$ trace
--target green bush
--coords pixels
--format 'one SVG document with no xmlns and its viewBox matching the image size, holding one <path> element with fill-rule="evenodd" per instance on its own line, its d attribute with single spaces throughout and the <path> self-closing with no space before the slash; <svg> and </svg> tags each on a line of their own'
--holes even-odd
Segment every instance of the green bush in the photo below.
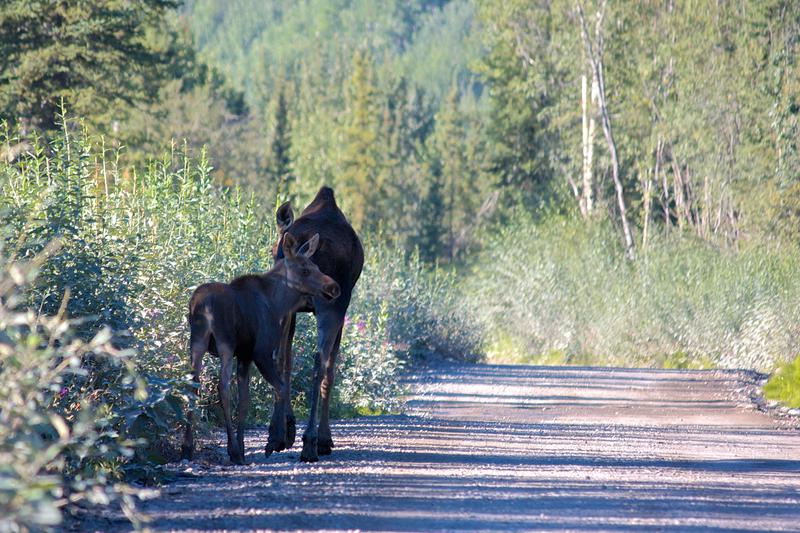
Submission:
<svg viewBox="0 0 800 533">
<path fill-rule="evenodd" d="M 371 414 L 396 411 L 399 407 L 401 390 L 398 374 L 417 359 L 433 353 L 469 360 L 478 358 L 482 333 L 469 309 L 453 312 L 458 306 L 458 279 L 454 273 L 438 269 L 430 270 L 416 253 L 406 254 L 399 245 L 389 245 L 379 239 L 366 238 L 364 243 L 365 251 L 364 270 L 355 290 L 346 319 L 332 408 L 336 415 Z M 295 414 L 307 416 L 307 395 L 311 382 L 316 335 L 315 322 L 309 315 L 300 313 L 295 337 L 293 386 Z"/>
<path fill-rule="evenodd" d="M 656 236 L 633 262 L 625 258 L 616 230 L 604 220 L 585 222 L 578 217 L 551 216 L 537 222 L 521 213 L 507 227 L 492 238 L 464 282 L 464 293 L 480 313 L 488 328 L 487 351 L 493 352 L 498 344 L 518 349 L 518 353 L 504 355 L 516 360 L 534 354 L 561 353 L 567 361 L 576 357 L 601 364 L 695 367 L 713 366 L 770 369 L 789 354 L 800 352 L 800 278 L 796 274 L 800 265 L 800 255 L 796 249 L 771 247 L 767 244 L 730 251 L 677 233 Z"/>
<path fill-rule="evenodd" d="M 800 357 L 797 357 L 792 360 L 780 365 L 764 387 L 764 394 L 767 399 L 777 401 L 791 408 L 800 408 Z"/>
<path fill-rule="evenodd" d="M 58 253 L 58 246 L 50 246 L 29 262 L 10 261 L 0 253 L 0 407 L 0 530 L 39 530 L 60 524 L 63 509 L 85 504 L 104 504 L 119 499 L 127 516 L 137 521 L 133 497 L 144 493 L 122 482 L 129 462 L 143 443 L 134 437 L 133 427 L 153 400 L 146 384 L 134 371 L 133 352 L 115 347 L 109 328 L 103 328 L 87 339 L 81 333 L 85 324 L 82 319 L 68 319 L 63 311 L 55 315 L 38 314 L 26 307 L 22 290 L 35 281 L 37 272 L 48 255 Z"/>
<path fill-rule="evenodd" d="M 386 324 L 389 338 L 398 350 L 408 356 L 413 356 L 437 353 L 463 359 L 477 359 L 483 332 L 476 322 L 473 304 L 465 305 L 460 295 L 460 279 L 455 272 L 437 268 L 432 269 L 422 261 L 417 252 L 407 253 L 398 245 L 386 245 L 377 240 L 367 239 L 364 273 L 357 287 L 357 295 L 350 312 L 367 316 L 377 316 L 383 312 L 387 314 Z"/>
</svg>

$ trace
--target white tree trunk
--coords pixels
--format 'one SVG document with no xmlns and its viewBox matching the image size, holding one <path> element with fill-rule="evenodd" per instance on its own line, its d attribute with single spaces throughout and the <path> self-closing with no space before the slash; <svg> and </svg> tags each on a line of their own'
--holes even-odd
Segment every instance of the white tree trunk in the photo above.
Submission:
<svg viewBox="0 0 800 533">
<path fill-rule="evenodd" d="M 580 202 L 581 211 L 584 216 L 588 216 L 593 211 L 593 154 L 595 123 L 594 114 L 591 109 L 591 104 L 597 102 L 597 84 L 594 76 L 592 76 L 591 91 L 591 95 L 587 95 L 587 78 L 585 74 L 581 77 L 582 85 L 582 140 L 583 154 L 582 177 L 582 188 Z"/>
<path fill-rule="evenodd" d="M 603 42 L 602 29 L 602 22 L 605 11 L 606 4 L 604 0 L 597 15 L 597 22 L 595 30 L 596 50 L 591 41 L 580 4 L 575 4 L 580 18 L 582 34 L 588 60 L 597 86 L 598 104 L 603 131 L 607 142 L 611 159 L 612 171 L 612 176 L 614 183 L 627 254 L 633 259 L 635 246 L 631 229 L 628 220 L 623 188 L 619 173 L 619 162 L 617 149 L 614 138 L 605 95 L 602 56 L 602 46 Z"/>
</svg>

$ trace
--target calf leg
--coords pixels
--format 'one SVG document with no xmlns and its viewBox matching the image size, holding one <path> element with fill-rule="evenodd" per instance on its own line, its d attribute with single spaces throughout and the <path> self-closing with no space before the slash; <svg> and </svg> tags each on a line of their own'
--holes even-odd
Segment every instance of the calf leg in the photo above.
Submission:
<svg viewBox="0 0 800 533">
<path fill-rule="evenodd" d="M 284 407 L 285 403 L 283 397 L 284 387 L 283 383 L 278 374 L 275 363 L 271 353 L 264 348 L 265 344 L 257 343 L 253 360 L 257 368 L 264 378 L 274 389 L 276 395 L 275 408 L 273 415 L 273 420 L 281 421 L 285 421 L 285 411 Z M 270 426 L 270 435 L 266 446 L 265 453 L 267 457 L 273 452 L 284 448 L 280 447 L 285 443 L 286 435 L 286 425 L 278 423 Z"/>
<path fill-rule="evenodd" d="M 293 313 L 284 319 L 279 350 L 279 357 L 278 370 L 281 374 L 283 381 L 283 388 L 282 397 L 284 405 L 279 407 L 277 394 L 269 429 L 269 442 L 273 443 L 272 447 L 273 451 L 280 451 L 293 445 L 296 437 L 296 424 L 291 405 L 292 344 L 297 316 Z M 282 425 L 285 437 L 282 441 L 276 438 Z M 286 415 L 284 418 L 277 418 L 281 408 Z"/>
<path fill-rule="evenodd" d="M 325 376 L 322 381 L 321 388 L 322 404 L 322 408 L 319 425 L 317 450 L 319 455 L 330 455 L 334 446 L 331 434 L 329 419 L 330 402 L 334 385 L 336 360 L 339 352 L 342 335 L 342 328 L 340 328 L 325 369 Z"/>
<path fill-rule="evenodd" d="M 305 462 L 318 462 L 318 453 L 317 449 L 318 439 L 317 415 L 323 369 L 327 369 L 329 359 L 334 344 L 342 325 L 342 319 L 333 313 L 317 314 L 318 330 L 318 338 L 312 384 L 310 392 L 310 410 L 308 423 L 303 436 L 303 447 L 300 459 Z"/>
<path fill-rule="evenodd" d="M 237 443 L 243 459 L 245 454 L 244 437 L 244 431 L 250 401 L 249 392 L 250 370 L 250 361 L 245 361 L 243 357 L 237 360 L 237 383 L 238 395 L 237 418 Z"/>
<path fill-rule="evenodd" d="M 227 435 L 227 448 L 230 460 L 235 464 L 243 464 L 244 461 L 243 456 L 234 437 L 234 428 L 231 414 L 230 395 L 230 383 L 232 375 L 232 371 L 234 355 L 231 346 L 226 343 L 222 343 L 217 340 L 217 346 L 221 360 L 221 365 L 220 378 L 218 388 L 220 403 L 223 411 Z"/>
<path fill-rule="evenodd" d="M 202 368 L 202 358 L 207 350 L 209 337 L 209 332 L 197 332 L 193 331 L 191 335 L 191 360 L 193 380 L 197 388 L 195 393 L 199 395 L 200 375 Z M 194 450 L 194 430 L 193 425 L 195 404 L 194 399 L 190 399 L 187 413 L 184 438 L 181 448 L 181 457 L 188 460 L 192 458 Z"/>
<path fill-rule="evenodd" d="M 287 433 L 286 436 L 286 448 L 292 447 L 296 439 L 296 419 L 293 413 L 291 402 L 291 377 L 293 365 L 293 356 L 292 347 L 296 324 L 296 313 L 292 313 L 291 317 L 286 326 L 286 331 L 282 343 L 284 350 L 282 374 L 284 385 L 284 400 L 286 412 Z"/>
</svg>

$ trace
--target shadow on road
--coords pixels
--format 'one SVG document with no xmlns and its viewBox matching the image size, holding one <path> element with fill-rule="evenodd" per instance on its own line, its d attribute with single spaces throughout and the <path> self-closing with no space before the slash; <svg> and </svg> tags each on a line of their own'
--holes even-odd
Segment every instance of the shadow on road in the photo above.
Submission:
<svg viewBox="0 0 800 533">
<path fill-rule="evenodd" d="M 174 483 L 169 495 L 148 503 L 144 509 L 154 516 L 153 529 L 353 529 L 382 531 L 523 530 L 716 531 L 742 529 L 796 529 L 800 523 L 800 443 L 797 432 L 779 428 L 763 414 L 742 408 L 742 376 L 734 372 L 692 372 L 621 369 L 516 367 L 477 365 L 433 368 L 408 380 L 413 388 L 408 414 L 338 421 L 334 426 L 335 454 L 312 466 L 297 463 L 298 449 L 264 458 L 265 431 L 253 430 L 247 442 L 249 466 L 197 465 L 194 477 Z"/>
</svg>

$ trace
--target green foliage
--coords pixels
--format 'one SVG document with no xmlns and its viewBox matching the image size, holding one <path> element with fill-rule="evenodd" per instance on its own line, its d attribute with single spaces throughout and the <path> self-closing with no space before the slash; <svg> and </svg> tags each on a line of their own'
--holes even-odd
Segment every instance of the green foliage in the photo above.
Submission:
<svg viewBox="0 0 800 533">
<path fill-rule="evenodd" d="M 357 51 L 353 59 L 353 72 L 347 96 L 347 113 L 345 117 L 344 138 L 344 147 L 341 161 L 342 169 L 336 180 L 340 195 L 343 199 L 343 207 L 348 211 L 351 223 L 357 231 L 365 228 L 367 219 L 373 220 L 373 210 L 378 208 L 376 194 L 383 185 L 379 180 L 380 156 L 377 152 L 378 124 L 378 114 L 377 89 L 374 85 L 373 76 L 373 67 L 370 57 Z"/>
<path fill-rule="evenodd" d="M 764 394 L 767 399 L 777 401 L 791 408 L 800 408 L 800 357 L 795 357 L 794 359 L 779 366 L 764 387 Z"/>
<path fill-rule="evenodd" d="M 708 366 L 767 369 L 800 349 L 800 338 L 797 331 L 800 285 L 796 274 L 800 260 L 797 250 L 761 244 L 735 251 L 713 247 L 701 241 L 661 236 L 634 262 L 627 260 L 610 223 L 590 223 L 564 216 L 549 216 L 537 223 L 529 215 L 519 214 L 508 227 L 499 232 L 481 253 L 465 283 L 464 293 L 487 325 L 489 347 L 499 341 L 503 346 L 516 345 L 521 355 L 561 352 L 568 358 L 587 356 L 600 363 L 696 368 Z"/>
<path fill-rule="evenodd" d="M 378 316 L 387 315 L 386 326 L 389 338 L 395 345 L 395 350 L 410 356 L 425 356 L 433 353 L 465 359 L 478 358 L 481 333 L 476 321 L 472 306 L 462 306 L 458 288 L 459 280 L 454 272 L 438 268 L 430 269 L 417 253 L 408 254 L 399 246 L 384 245 L 368 240 L 366 245 L 364 274 L 358 284 L 357 297 L 351 307 L 353 316 Z"/>
<path fill-rule="evenodd" d="M 277 192 L 279 197 L 287 196 L 292 188 L 293 179 L 292 174 L 291 147 L 291 127 L 288 115 L 288 108 L 285 91 L 281 88 L 278 93 L 275 111 L 275 124 L 268 159 L 268 166 L 271 179 L 277 184 Z"/>
<path fill-rule="evenodd" d="M 24 306 L 24 291 L 29 283 L 35 280 L 40 267 L 51 255 L 60 253 L 58 244 L 47 247 L 29 261 L 9 260 L 5 248 L 0 258 L 0 403 L 4 407 L 0 411 L 0 530 L 40 530 L 60 524 L 64 509 L 74 510 L 76 505 L 103 504 L 120 499 L 127 516 L 138 523 L 140 518 L 135 509 L 134 497 L 147 494 L 121 481 L 129 468 L 128 461 L 142 449 L 144 436 L 136 431 L 137 424 L 144 424 L 157 419 L 147 410 L 165 399 L 164 391 L 142 379 L 134 370 L 133 351 L 116 348 L 109 329 L 105 328 L 86 340 L 83 318 L 68 319 L 63 311 L 56 315 L 37 314 Z"/>
<path fill-rule="evenodd" d="M 429 92 L 441 97 L 448 91 L 454 71 L 463 81 L 469 77 L 469 63 L 482 52 L 477 38 L 473 3 L 469 0 L 422 0 L 373 2 L 369 0 L 272 0 L 266 4 L 257 0 L 246 0 L 231 4 L 202 0 L 191 0 L 186 3 L 185 11 L 201 52 L 215 64 L 220 65 L 227 77 L 239 86 L 246 87 L 251 102 L 261 101 L 274 90 L 279 80 L 288 72 L 294 72 L 298 65 L 322 62 L 325 69 L 346 66 L 357 49 L 365 50 L 381 64 Z M 343 78 L 338 76 L 324 85 L 323 90 L 331 90 Z"/>
<path fill-rule="evenodd" d="M 48 129 L 55 127 L 54 118 L 62 100 L 69 102 L 74 110 L 86 117 L 95 117 L 120 104 L 153 101 L 163 76 L 164 59 L 146 42 L 146 33 L 158 27 L 166 10 L 178 5 L 174 0 L 145 0 L 133 3 L 114 0 L 86 2 L 74 0 L 44 1 L 12 0 L 5 2 L 0 10 L 0 54 L 5 59 L 0 66 L 0 120 L 19 121 Z"/>
<path fill-rule="evenodd" d="M 483 37 L 489 52 L 476 67 L 490 87 L 491 112 L 488 119 L 488 136 L 490 140 L 491 168 L 496 184 L 509 187 L 524 201 L 537 203 L 552 196 L 555 175 L 553 165 L 559 161 L 563 148 L 551 138 L 561 130 L 556 116 L 551 116 L 551 109 L 564 89 L 557 63 L 561 50 L 552 42 L 555 32 L 567 24 L 559 15 L 559 8 L 544 2 L 511 1 L 507 2 L 480 2 L 480 13 L 487 29 Z"/>
<path fill-rule="evenodd" d="M 417 254 L 406 254 L 400 245 L 388 245 L 380 238 L 365 240 L 365 265 L 348 312 L 337 370 L 337 381 L 332 406 L 333 413 L 338 416 L 368 413 L 394 412 L 399 408 L 401 390 L 397 374 L 417 360 L 435 353 L 461 359 L 478 359 L 481 331 L 472 313 L 467 309 L 459 313 L 451 312 L 458 303 L 458 278 L 452 273 L 438 269 L 431 271 Z M 295 338 L 294 409 L 297 414 L 305 417 L 307 408 L 306 394 L 311 384 L 316 336 L 313 318 L 300 314 Z"/>
<path fill-rule="evenodd" d="M 676 225 L 717 244 L 742 238 L 796 237 L 796 166 L 796 135 L 800 97 L 797 56 L 800 13 L 790 2 L 737 1 L 713 4 L 608 3 L 602 25 L 595 25 L 602 2 L 582 2 L 591 36 L 599 29 L 603 37 L 602 58 L 608 106 L 614 131 L 626 201 L 633 219 L 670 228 Z M 547 204 L 570 205 L 567 183 L 579 181 L 583 166 L 581 99 L 581 77 L 591 78 L 581 40 L 581 29 L 574 2 L 479 2 L 488 53 L 478 67 L 490 87 L 491 114 L 489 128 L 495 175 L 506 183 L 517 184 L 527 195 L 528 205 Z M 599 125 L 598 104 L 591 100 L 587 117 L 596 120 L 592 191 L 601 204 L 611 205 L 610 181 L 600 178 L 609 168 L 609 154 Z"/>
<path fill-rule="evenodd" d="M 487 193 L 476 182 L 483 166 L 483 145 L 480 138 L 481 109 L 476 100 L 482 89 L 468 70 L 468 64 L 482 54 L 475 9 L 472 0 L 393 2 L 380 3 L 346 0 L 289 2 L 274 0 L 265 7 L 248 2 L 220 5 L 202 0 L 188 3 L 184 12 L 205 59 L 217 65 L 237 85 L 245 88 L 250 108 L 264 111 L 271 137 L 268 165 L 274 167 L 276 135 L 282 122 L 278 115 L 275 94 L 286 94 L 292 132 L 288 160 L 292 161 L 293 193 L 308 201 L 322 184 L 335 186 L 354 227 L 399 238 L 408 249 L 418 246 L 426 259 L 432 261 L 455 248 L 443 239 L 442 220 L 451 219 L 458 228 L 458 249 L 465 249 L 473 230 L 461 221 L 475 220 L 475 212 Z M 432 178 L 442 166 L 438 148 L 434 146 L 435 112 L 452 86 L 450 105 L 470 113 L 452 119 L 458 123 L 441 142 L 455 141 L 448 150 L 460 150 L 465 160 L 459 169 L 447 165 L 446 181 L 457 179 L 455 172 L 464 171 L 465 186 L 458 188 L 459 202 L 445 196 L 445 183 Z M 263 182 L 263 174 L 241 180 L 253 183 Z M 269 168 L 269 182 L 276 182 L 275 169 Z M 278 184 L 272 183 L 264 189 L 271 194 Z"/>
</svg>

